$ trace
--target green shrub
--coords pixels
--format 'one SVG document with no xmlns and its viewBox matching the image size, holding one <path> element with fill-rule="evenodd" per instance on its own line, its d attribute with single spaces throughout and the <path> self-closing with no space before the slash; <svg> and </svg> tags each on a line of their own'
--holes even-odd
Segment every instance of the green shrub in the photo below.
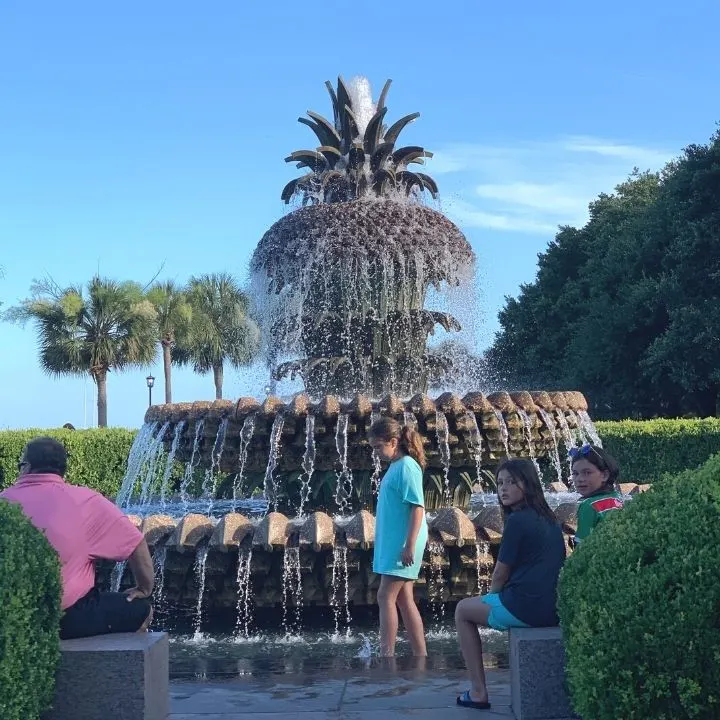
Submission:
<svg viewBox="0 0 720 720">
<path fill-rule="evenodd" d="M 604 445 L 620 464 L 623 481 L 641 483 L 653 483 L 669 472 L 674 474 L 687 469 L 696 468 L 714 454 L 720 452 L 720 418 L 702 419 L 662 419 L 643 421 L 597 422 L 597 428 Z"/>
<path fill-rule="evenodd" d="M 66 480 L 73 484 L 85 485 L 111 498 L 115 496 L 120 486 L 125 470 L 128 456 L 136 431 L 118 428 L 71 430 L 40 430 L 42 429 L 0 431 L 0 489 L 12 485 L 17 475 L 17 464 L 26 443 L 35 437 L 42 435 L 48 435 L 62 442 L 69 454 Z"/>
<path fill-rule="evenodd" d="M 51 705 L 55 681 L 55 671 L 59 656 L 59 625 L 61 613 L 61 589 L 59 558 L 42 533 L 35 528 L 16 505 L 0 500 L 0 615 L 0 719 L 5 720 L 35 720 Z"/>
<path fill-rule="evenodd" d="M 559 584 L 559 612 L 566 642 L 568 683 L 575 708 L 582 717 L 597 720 L 633 719 L 672 720 L 720 717 L 720 574 L 720 455 L 716 455 L 700 468 L 660 481 L 647 493 L 637 496 L 620 512 L 608 517 L 566 562 Z"/>
</svg>

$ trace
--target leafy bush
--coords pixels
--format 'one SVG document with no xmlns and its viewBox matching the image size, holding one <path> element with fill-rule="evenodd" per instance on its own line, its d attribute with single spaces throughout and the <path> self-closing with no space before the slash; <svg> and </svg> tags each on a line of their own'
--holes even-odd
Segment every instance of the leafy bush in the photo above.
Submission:
<svg viewBox="0 0 720 720">
<path fill-rule="evenodd" d="M 575 709 L 583 717 L 595 720 L 634 719 L 672 720 L 720 717 L 720 585 L 720 455 L 715 455 L 702 467 L 664 480 L 630 502 L 623 511 L 608 517 L 567 561 L 559 583 L 559 612 L 566 642 L 568 681 Z"/>
<path fill-rule="evenodd" d="M 26 443 L 38 435 L 46 435 L 54 438 L 63 443 L 69 455 L 66 480 L 73 484 L 85 485 L 111 498 L 115 496 L 120 486 L 125 471 L 128 455 L 135 435 L 135 431 L 118 428 L 111 429 L 69 430 L 12 430 L 0 432 L 0 489 L 12 485 L 17 475 L 17 464 Z"/>
<path fill-rule="evenodd" d="M 59 656 L 59 625 L 61 613 L 61 590 L 59 558 L 42 533 L 35 528 L 16 505 L 0 500 L 0 639 L 0 717 L 4 720 L 35 720 L 51 705 L 55 681 L 55 671 Z"/>
<path fill-rule="evenodd" d="M 606 448 L 619 462 L 624 482 L 653 483 L 667 473 L 675 474 L 684 470 L 696 468 L 714 454 L 720 452 L 720 418 L 701 419 L 660 419 L 645 421 L 597 422 L 597 428 Z"/>
</svg>

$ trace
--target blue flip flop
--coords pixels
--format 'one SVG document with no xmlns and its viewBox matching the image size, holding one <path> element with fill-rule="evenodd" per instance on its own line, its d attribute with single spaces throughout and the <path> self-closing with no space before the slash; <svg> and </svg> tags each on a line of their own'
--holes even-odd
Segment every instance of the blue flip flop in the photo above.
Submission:
<svg viewBox="0 0 720 720">
<path fill-rule="evenodd" d="M 490 702 L 477 702 L 472 700 L 470 695 L 470 691 L 468 690 L 458 697 L 457 698 L 457 705 L 464 707 L 481 710 L 486 710 L 491 708 Z"/>
</svg>

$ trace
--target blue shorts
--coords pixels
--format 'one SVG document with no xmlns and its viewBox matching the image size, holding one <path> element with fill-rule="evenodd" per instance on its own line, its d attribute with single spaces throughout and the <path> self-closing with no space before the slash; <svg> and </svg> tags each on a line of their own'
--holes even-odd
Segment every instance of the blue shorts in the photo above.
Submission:
<svg viewBox="0 0 720 720">
<path fill-rule="evenodd" d="M 481 601 L 491 607 L 488 623 L 491 628 L 501 631 L 505 631 L 512 627 L 526 628 L 530 626 L 517 618 L 504 607 L 498 593 L 490 593 L 480 597 Z"/>
</svg>

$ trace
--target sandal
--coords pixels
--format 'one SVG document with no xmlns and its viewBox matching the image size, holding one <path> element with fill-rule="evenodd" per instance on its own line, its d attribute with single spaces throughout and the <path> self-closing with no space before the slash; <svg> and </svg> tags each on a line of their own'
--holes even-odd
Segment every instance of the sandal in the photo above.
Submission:
<svg viewBox="0 0 720 720">
<path fill-rule="evenodd" d="M 491 705 L 489 701 L 483 702 L 479 702 L 472 700 L 469 689 L 457 698 L 457 705 L 464 707 L 481 710 L 486 710 L 491 708 Z"/>
</svg>

